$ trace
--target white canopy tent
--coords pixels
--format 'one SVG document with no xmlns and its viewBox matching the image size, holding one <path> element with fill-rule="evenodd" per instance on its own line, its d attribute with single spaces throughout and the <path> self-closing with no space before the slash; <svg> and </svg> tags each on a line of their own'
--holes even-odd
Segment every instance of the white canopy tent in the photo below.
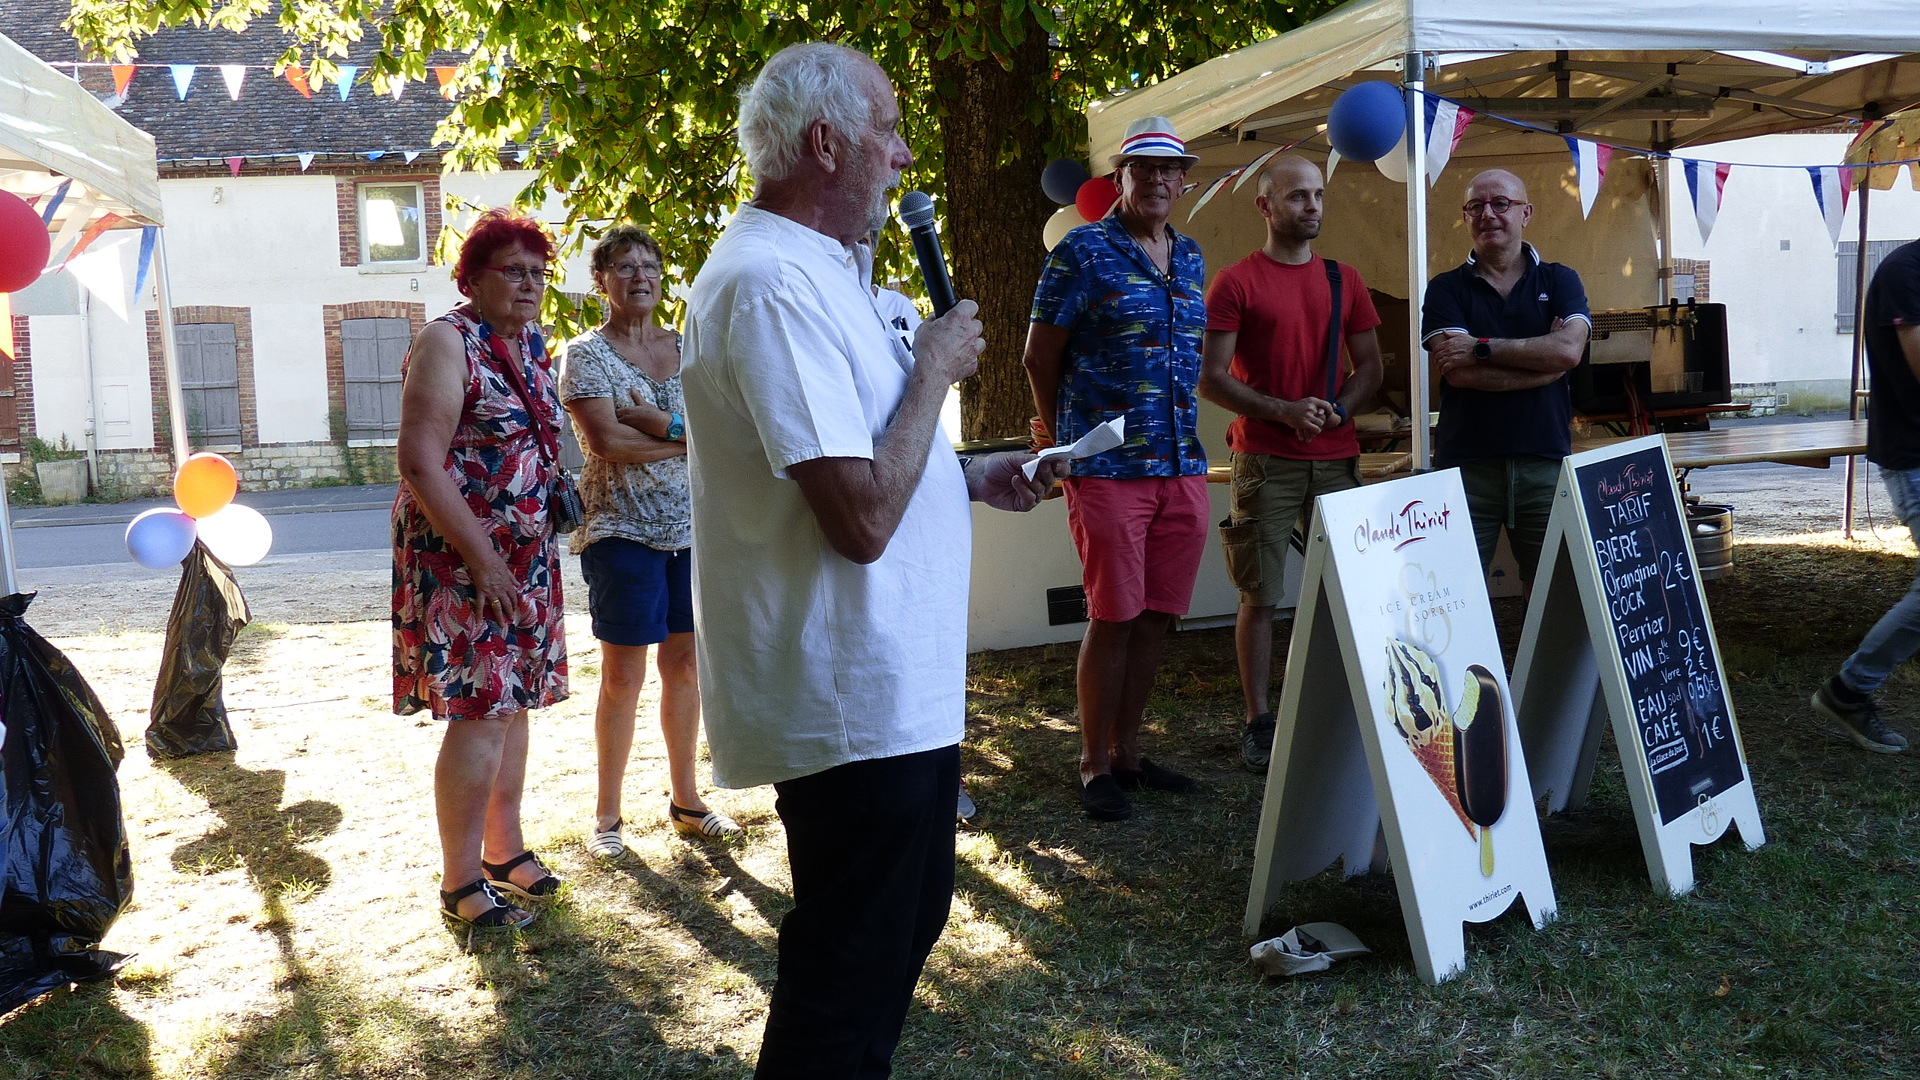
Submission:
<svg viewBox="0 0 1920 1080">
<path fill-rule="evenodd" d="M 61 241 L 69 239 L 112 214 L 109 228 L 131 229 L 164 224 L 153 137 L 135 128 L 73 80 L 0 35 L 0 188 L 45 207 L 63 184 L 67 188 L 47 226 Z M 153 259 L 175 457 L 184 458 L 188 450 L 185 414 L 181 404 L 163 241 L 156 236 Z M 0 568 L 6 593 L 16 592 L 14 553 L 9 517 L 0 484 Z M 64 244 L 56 243 L 53 254 L 58 259 Z"/>
<path fill-rule="evenodd" d="M 1431 92 L 1490 116 L 1508 117 L 1554 134 L 1483 119 L 1467 130 L 1453 160 L 1504 164 L 1552 155 L 1569 160 L 1561 135 L 1669 154 L 1715 142 L 1883 116 L 1920 103 L 1920 55 L 1920 26 L 1910 0 L 1752 0 L 1738 4 L 1680 5 L 1654 0 L 1621 0 L 1602 6 L 1575 0 L 1544 0 L 1502 7 L 1479 0 L 1355 0 L 1303 27 L 1209 61 L 1162 82 L 1096 103 L 1087 110 L 1091 157 L 1101 163 L 1117 149 L 1129 121 L 1142 116 L 1166 115 L 1197 152 L 1244 143 L 1246 161 L 1270 147 L 1311 139 L 1324 128 L 1328 111 L 1341 92 L 1363 79 L 1395 79 L 1408 89 L 1407 176 L 1427 175 L 1423 93 Z M 1407 284 L 1411 305 L 1409 356 L 1419 356 L 1417 314 L 1429 271 L 1426 185 L 1407 184 Z M 1671 296 L 1671 185 L 1654 185 L 1661 296 Z M 1428 393 L 1425 364 L 1413 363 L 1412 416 L 1427 415 Z M 1415 464 L 1430 461 L 1426 424 L 1412 425 Z"/>
</svg>

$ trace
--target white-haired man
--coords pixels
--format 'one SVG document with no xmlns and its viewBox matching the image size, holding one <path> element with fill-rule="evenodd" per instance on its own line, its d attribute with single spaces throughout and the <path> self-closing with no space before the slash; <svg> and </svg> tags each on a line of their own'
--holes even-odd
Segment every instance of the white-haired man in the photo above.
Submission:
<svg viewBox="0 0 1920 1080">
<path fill-rule="evenodd" d="M 795 906 L 781 922 L 779 969 L 756 1074 L 760 1077 L 886 1077 L 918 974 L 947 917 L 951 897 L 959 742 L 962 736 L 971 496 L 1008 509 L 1032 509 L 1054 474 L 1026 481 L 1018 453 L 959 463 L 937 420 L 947 386 L 971 373 L 984 344 L 971 300 L 918 328 L 910 349 L 875 309 L 864 237 L 911 157 L 898 132 L 900 114 L 889 79 L 862 53 L 816 42 L 780 51 L 743 92 L 738 137 L 757 185 L 753 199 L 737 211 L 692 286 L 686 342 L 696 610 L 704 704 L 716 779 L 724 787 L 774 784 L 788 842 Z"/>
</svg>

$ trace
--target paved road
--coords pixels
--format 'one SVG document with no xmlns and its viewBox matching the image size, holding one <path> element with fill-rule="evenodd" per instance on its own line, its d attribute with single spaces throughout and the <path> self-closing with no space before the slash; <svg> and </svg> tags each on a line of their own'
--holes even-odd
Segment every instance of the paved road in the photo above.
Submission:
<svg viewBox="0 0 1920 1080">
<path fill-rule="evenodd" d="M 243 493 L 238 501 L 266 514 L 274 533 L 271 555 L 315 554 L 386 549 L 389 543 L 388 521 L 395 490 L 392 485 Z M 16 565 L 23 569 L 130 563 L 124 540 L 126 525 L 133 517 L 151 507 L 172 505 L 170 500 L 153 499 L 114 504 L 86 504 L 64 507 L 21 507 L 13 512 Z"/>
</svg>

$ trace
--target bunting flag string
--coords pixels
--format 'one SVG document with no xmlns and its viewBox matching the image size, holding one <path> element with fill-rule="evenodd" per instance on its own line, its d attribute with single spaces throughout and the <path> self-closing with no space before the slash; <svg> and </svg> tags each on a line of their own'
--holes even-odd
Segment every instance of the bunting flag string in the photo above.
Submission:
<svg viewBox="0 0 1920 1080">
<path fill-rule="evenodd" d="M 1710 237 L 1723 196 L 1725 182 L 1731 168 L 1729 164 L 1693 159 L 1681 159 L 1702 243 L 1706 243 Z"/>
<path fill-rule="evenodd" d="M 1808 169 L 1816 201 L 1820 208 L 1833 244 L 1838 248 L 1845 211 L 1850 198 L 1853 169 L 1843 166 L 1808 167 Z"/>
<path fill-rule="evenodd" d="M 1612 152 L 1612 147 L 1568 136 L 1565 140 L 1574 157 L 1583 219 L 1588 218 L 1604 178 Z"/>
<path fill-rule="evenodd" d="M 1428 183 L 1430 187 L 1436 183 L 1475 115 L 1475 111 L 1449 99 L 1428 94 L 1424 102 Z"/>
<path fill-rule="evenodd" d="M 137 300 L 144 295 L 143 291 L 151 268 L 154 249 L 158 233 L 158 226 L 143 226 L 138 259 L 135 285 L 133 295 Z"/>
</svg>

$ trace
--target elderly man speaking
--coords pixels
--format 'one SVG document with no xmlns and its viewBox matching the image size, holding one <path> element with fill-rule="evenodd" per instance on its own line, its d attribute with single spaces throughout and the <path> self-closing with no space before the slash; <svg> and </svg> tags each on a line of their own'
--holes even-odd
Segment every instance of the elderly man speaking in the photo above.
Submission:
<svg viewBox="0 0 1920 1080">
<path fill-rule="evenodd" d="M 868 56 L 839 46 L 813 42 L 781 50 L 742 93 L 738 139 L 757 186 L 752 201 L 738 209 L 693 284 L 686 335 L 694 580 L 701 683 L 716 781 L 727 788 L 773 783 L 788 842 L 795 906 L 780 924 L 778 974 L 756 1073 L 757 1077 L 886 1077 L 919 973 L 947 918 L 954 878 L 955 802 L 963 721 L 971 496 L 1003 509 L 1030 510 L 1058 474 L 1051 466 L 1026 480 L 1021 453 L 958 461 L 937 416 L 948 386 L 972 372 L 984 343 L 972 300 L 921 326 L 910 349 L 878 313 L 869 286 L 871 253 L 858 242 L 884 218 L 889 190 L 913 160 L 898 131 L 901 116 L 890 81 Z"/>
</svg>

